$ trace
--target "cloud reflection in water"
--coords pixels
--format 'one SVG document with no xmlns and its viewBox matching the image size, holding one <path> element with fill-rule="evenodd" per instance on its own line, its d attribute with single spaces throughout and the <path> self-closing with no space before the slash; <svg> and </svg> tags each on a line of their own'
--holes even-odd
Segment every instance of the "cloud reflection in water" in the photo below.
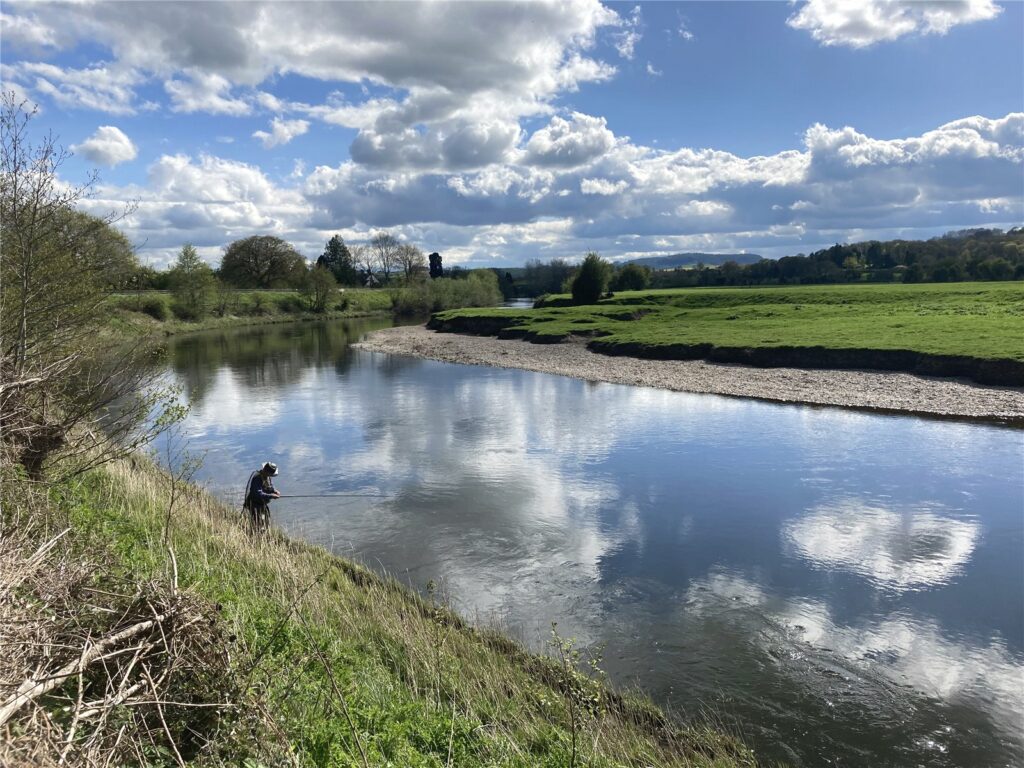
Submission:
<svg viewBox="0 0 1024 768">
<path fill-rule="evenodd" d="M 901 591 L 929 588 L 947 583 L 961 572 L 970 559 L 980 535 L 980 526 L 976 520 L 955 518 L 937 513 L 933 508 L 893 509 L 865 504 L 853 499 L 846 499 L 831 505 L 819 507 L 802 517 L 785 525 L 782 534 L 797 554 L 823 569 L 844 569 L 864 577 L 880 588 Z"/>
</svg>

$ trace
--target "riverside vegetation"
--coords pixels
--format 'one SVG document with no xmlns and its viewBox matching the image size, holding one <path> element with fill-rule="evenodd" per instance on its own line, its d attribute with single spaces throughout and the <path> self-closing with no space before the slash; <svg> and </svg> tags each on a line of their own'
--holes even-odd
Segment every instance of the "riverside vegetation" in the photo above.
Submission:
<svg viewBox="0 0 1024 768">
<path fill-rule="evenodd" d="M 574 305 L 568 295 L 542 297 L 532 309 L 462 309 L 435 314 L 429 325 L 436 330 L 493 335 L 550 343 L 583 336 L 592 351 L 664 359 L 705 359 L 759 365 L 837 368 L 866 367 L 945 375 L 963 375 L 984 383 L 1024 386 L 1024 282 L 999 283 L 879 284 L 754 288 L 675 289 L 620 292 L 591 304 Z"/>
<path fill-rule="evenodd" d="M 76 213 L 91 187 L 58 183 L 65 152 L 49 137 L 33 144 L 27 131 L 33 115 L 9 92 L 0 101 L 0 645 L 0 764 L 14 766 L 198 765 L 255 766 L 642 765 L 751 766 L 755 759 L 738 741 L 707 725 L 682 726 L 640 696 L 621 695 L 579 669 L 573 644 L 553 630 L 551 658 L 528 653 L 498 632 L 470 626 L 437 600 L 434 590 L 425 598 L 352 562 L 277 534 L 252 536 L 234 511 L 188 482 L 196 463 L 176 449 L 173 430 L 184 414 L 172 391 L 163 389 L 154 349 L 111 331 L 111 310 L 143 316 L 128 304 L 141 296 L 110 297 L 132 260 L 108 244 L 113 216 L 101 220 Z M 142 451 L 162 433 L 168 448 L 163 472 Z M 184 248 L 179 263 L 205 281 L 205 272 Z M 193 301 L 198 294 L 179 282 L 176 300 Z"/>
<path fill-rule="evenodd" d="M 388 289 L 349 288 L 337 289 L 332 287 L 318 304 L 308 293 L 296 290 L 242 290 L 221 287 L 206 300 L 199 311 L 185 309 L 172 293 L 153 290 L 114 294 L 109 300 L 110 312 L 108 329 L 118 334 L 133 336 L 157 332 L 169 334 L 239 325 L 391 315 L 403 317 L 420 316 L 451 308 L 494 306 L 502 301 L 497 276 L 490 270 L 472 270 L 457 278 L 418 278 L 397 280 Z"/>
<path fill-rule="evenodd" d="M 155 332 L 172 333 L 228 326 L 308 320 L 316 320 L 389 314 L 392 310 L 392 300 L 389 292 L 373 289 L 348 288 L 333 294 L 321 311 L 315 311 L 306 297 L 296 290 L 223 290 L 216 293 L 203 313 L 199 315 L 177 311 L 173 294 L 160 291 L 143 291 L 113 294 L 108 301 L 111 308 L 108 327 L 115 332 L 131 336 Z"/>
</svg>

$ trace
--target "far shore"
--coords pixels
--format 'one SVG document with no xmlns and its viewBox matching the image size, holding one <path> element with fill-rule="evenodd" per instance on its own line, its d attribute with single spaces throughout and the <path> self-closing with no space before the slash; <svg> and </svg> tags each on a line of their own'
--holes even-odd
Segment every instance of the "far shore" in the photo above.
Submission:
<svg viewBox="0 0 1024 768">
<path fill-rule="evenodd" d="M 573 341 L 556 344 L 535 344 L 520 340 L 437 332 L 418 326 L 404 326 L 373 331 L 356 348 L 454 363 L 522 369 L 596 381 L 661 388 L 677 391 L 761 399 L 776 402 L 855 408 L 1024 424 L 1024 388 L 981 386 L 963 380 L 927 377 L 904 373 L 857 370 L 834 370 L 791 368 L 764 368 L 699 361 L 668 361 L 604 355 L 588 350 L 583 343 Z"/>
</svg>

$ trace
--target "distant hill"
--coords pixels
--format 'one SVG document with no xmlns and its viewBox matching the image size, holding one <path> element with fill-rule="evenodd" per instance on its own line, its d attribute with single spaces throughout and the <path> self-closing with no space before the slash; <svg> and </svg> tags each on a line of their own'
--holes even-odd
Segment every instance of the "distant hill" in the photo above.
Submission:
<svg viewBox="0 0 1024 768">
<path fill-rule="evenodd" d="M 625 262 L 649 267 L 656 270 L 695 266 L 699 263 L 709 266 L 716 266 L 732 260 L 738 264 L 754 264 L 762 259 L 761 255 L 748 253 L 722 254 L 692 252 L 663 256 L 638 258 Z"/>
</svg>

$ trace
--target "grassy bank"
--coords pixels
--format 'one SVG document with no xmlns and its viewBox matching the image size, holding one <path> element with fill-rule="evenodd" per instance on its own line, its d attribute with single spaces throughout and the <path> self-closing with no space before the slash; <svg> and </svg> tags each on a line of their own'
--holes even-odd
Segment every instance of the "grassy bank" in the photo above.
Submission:
<svg viewBox="0 0 1024 768">
<path fill-rule="evenodd" d="M 311 320 L 347 318 L 390 314 L 392 310 L 391 298 L 386 291 L 357 288 L 347 288 L 331 300 L 325 312 L 315 313 L 310 311 L 308 301 L 295 290 L 247 290 L 232 291 L 230 296 L 220 298 L 202 318 L 185 317 L 175 313 L 172 294 L 157 291 L 117 294 L 109 299 L 112 310 L 109 325 L 117 331 L 129 335 L 143 335 L 157 333 L 172 334 L 225 327 Z"/>
<path fill-rule="evenodd" d="M 473 628 L 429 596 L 426 600 L 358 565 L 276 534 L 255 539 L 239 527 L 238 514 L 192 486 L 177 487 L 148 461 L 126 459 L 51 489 L 40 542 L 67 524 L 71 532 L 60 541 L 73 549 L 66 562 L 100 558 L 93 588 L 109 593 L 122 585 L 167 582 L 176 571 L 177 591 L 206 606 L 212 633 L 230 662 L 220 679 L 233 693 L 226 699 L 233 709 L 209 734 L 193 732 L 214 721 L 189 719 L 191 743 L 204 743 L 186 762 L 205 765 L 434 766 L 458 765 L 539 766 L 753 765 L 752 755 L 733 739 L 703 725 L 676 725 L 643 698 L 623 695 L 566 668 L 557 660 L 530 654 L 497 632 Z M 42 700 L 47 716 L 67 721 L 80 688 L 72 680 Z M 26 528 L 17 510 L 17 481 L 3 482 L 5 533 Z M 166 745 L 154 744 L 152 765 L 176 762 Z M 17 590 L 27 606 L 40 599 L 29 580 Z M 174 568 L 162 540 L 165 523 L 175 558 Z M 27 542 L 24 549 L 28 563 L 39 542 Z M 168 728 L 154 727 L 155 734 L 175 733 L 175 719 Z M 111 715 L 114 732 L 120 721 Z"/>
<path fill-rule="evenodd" d="M 981 382 L 1024 386 L 1024 282 L 899 285 L 845 285 L 759 288 L 684 289 L 623 292 L 594 305 L 572 306 L 567 296 L 548 297 L 532 310 L 491 309 L 458 310 L 435 314 L 430 326 L 439 330 L 525 338 L 536 342 L 558 342 L 575 335 L 590 337 L 589 347 L 598 352 L 665 359 L 706 359 L 766 366 L 788 365 L 831 368 L 874 368 L 970 377 Z"/>
</svg>

